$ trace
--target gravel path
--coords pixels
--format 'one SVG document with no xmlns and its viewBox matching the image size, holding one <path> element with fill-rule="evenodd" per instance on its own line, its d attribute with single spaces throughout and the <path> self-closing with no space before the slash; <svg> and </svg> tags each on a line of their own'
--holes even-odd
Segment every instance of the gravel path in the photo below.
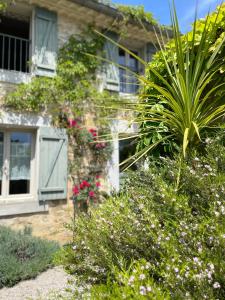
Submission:
<svg viewBox="0 0 225 300">
<path fill-rule="evenodd" d="M 68 287 L 68 280 L 70 279 L 69 275 L 65 273 L 61 267 L 55 267 L 44 272 L 34 279 L 23 281 L 19 283 L 13 287 L 0 289 L 0 300 L 12 300 L 43 299 L 47 299 L 49 294 L 61 291 Z"/>
</svg>

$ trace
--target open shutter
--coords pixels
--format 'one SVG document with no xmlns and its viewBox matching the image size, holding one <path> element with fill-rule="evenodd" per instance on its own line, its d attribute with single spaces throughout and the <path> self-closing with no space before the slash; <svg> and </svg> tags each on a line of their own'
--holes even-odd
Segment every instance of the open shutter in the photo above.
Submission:
<svg viewBox="0 0 225 300">
<path fill-rule="evenodd" d="M 105 68 L 106 66 L 106 89 L 111 91 L 118 92 L 119 92 L 120 89 L 119 84 L 120 86 L 119 71 L 119 67 L 113 63 L 119 64 L 119 51 L 118 46 L 117 46 L 108 40 L 106 40 L 105 45 L 106 59 L 112 63 L 107 62 Z M 115 33 L 111 32 L 107 32 L 107 36 L 113 40 L 118 41 L 118 35 Z"/>
<path fill-rule="evenodd" d="M 155 47 L 152 43 L 148 43 L 146 46 L 146 60 L 147 62 L 151 62 L 152 60 L 153 55 L 157 52 L 155 51 L 157 51 Z"/>
<path fill-rule="evenodd" d="M 68 158 L 67 147 L 68 141 L 67 137 L 66 130 L 57 128 L 41 127 L 39 135 L 40 139 L 40 153 L 39 176 L 39 190 L 38 192 L 40 201 L 66 199 L 67 195 L 67 168 Z"/>
<path fill-rule="evenodd" d="M 35 8 L 34 25 L 35 35 L 34 40 L 35 62 L 35 74 L 43 76 L 53 76 L 55 72 L 56 68 L 57 48 L 57 14 L 42 8 L 37 7 Z"/>
</svg>

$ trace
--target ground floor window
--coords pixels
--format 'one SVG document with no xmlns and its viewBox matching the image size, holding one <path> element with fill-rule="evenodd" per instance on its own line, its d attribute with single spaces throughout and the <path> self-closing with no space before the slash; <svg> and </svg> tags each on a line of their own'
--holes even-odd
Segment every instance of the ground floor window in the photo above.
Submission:
<svg viewBox="0 0 225 300">
<path fill-rule="evenodd" d="M 32 175 L 33 173 L 35 152 L 34 151 L 35 133 L 30 131 L 10 130 L 0 130 L 0 195 L 5 198 L 10 197 L 17 195 L 28 195 L 32 193 L 32 186 L 33 180 Z"/>
</svg>

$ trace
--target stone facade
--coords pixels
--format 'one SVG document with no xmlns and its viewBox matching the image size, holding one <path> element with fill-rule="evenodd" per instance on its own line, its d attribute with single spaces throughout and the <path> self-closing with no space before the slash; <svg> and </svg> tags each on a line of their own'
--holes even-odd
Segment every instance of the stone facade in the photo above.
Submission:
<svg viewBox="0 0 225 300">
<path fill-rule="evenodd" d="M 22 230 L 27 226 L 32 228 L 32 232 L 34 236 L 37 236 L 46 239 L 59 241 L 58 242 L 63 245 L 71 241 L 72 235 L 64 226 L 66 223 L 70 223 L 73 217 L 73 212 L 72 201 L 66 201 L 49 201 L 48 206 L 49 204 L 49 210 L 44 213 L 31 214 L 19 215 L 6 218 L 0 220 L 0 225 L 10 226 L 13 229 L 18 230 Z"/>
<path fill-rule="evenodd" d="M 107 29 L 111 30 L 114 17 L 109 14 L 107 15 L 100 11 L 76 4 L 76 1 L 64 0 L 18 0 L 11 14 L 16 16 L 19 12 L 23 16 L 30 18 L 31 28 L 31 34 L 30 39 L 33 43 L 34 38 L 33 35 L 35 31 L 33 23 L 34 13 L 34 7 L 37 6 L 57 13 L 57 18 L 58 48 L 61 48 L 71 35 L 80 33 L 87 28 L 87 24 L 94 24 L 98 30 Z M 70 222 L 73 217 L 73 207 L 71 199 L 72 184 L 68 182 L 68 196 L 67 200 L 61 200 L 47 201 L 48 205 L 48 209 L 32 213 L 3 216 L 1 218 L 1 197 L 0 200 L 0 225 L 6 225 L 18 230 L 22 229 L 27 226 L 32 227 L 34 235 L 48 239 L 57 240 L 63 245 L 71 240 L 71 233 L 64 229 L 64 224 Z M 119 187 L 119 145 L 117 132 L 121 131 L 119 127 L 124 131 L 131 131 L 124 122 L 120 122 L 112 125 L 113 143 L 114 148 L 111 162 L 108 163 L 108 177 L 111 184 L 117 191 Z M 139 26 L 134 24 L 129 24 L 127 34 L 120 42 L 132 50 L 140 50 L 139 55 L 145 58 L 145 46 L 149 39 L 154 39 L 151 31 L 147 36 L 145 30 Z M 15 72 L 0 70 L 0 100 L 8 93 L 15 89 L 17 83 L 25 82 L 29 82 L 34 75 L 31 66 L 31 73 L 24 75 L 19 72 Z M 52 126 L 44 120 L 33 122 L 33 117 L 21 114 L 19 115 L 18 122 L 9 122 L 10 118 L 6 118 L 6 122 L 0 121 L 0 127 L 6 128 L 10 127 L 21 128 L 19 127 L 38 128 L 41 126 Z M 97 75 L 99 85 L 101 91 L 103 89 L 105 78 L 102 73 Z M 30 58 L 32 62 L 36 61 L 34 46 L 32 45 Z M 87 127 L 93 126 L 92 120 L 92 116 L 87 116 Z M 109 185 L 105 183 L 105 190 L 109 190 Z M 26 123 L 19 123 L 20 120 L 26 119 Z M 20 9 L 21 2 L 23 5 Z M 23 206 L 27 203 L 24 201 Z"/>
</svg>

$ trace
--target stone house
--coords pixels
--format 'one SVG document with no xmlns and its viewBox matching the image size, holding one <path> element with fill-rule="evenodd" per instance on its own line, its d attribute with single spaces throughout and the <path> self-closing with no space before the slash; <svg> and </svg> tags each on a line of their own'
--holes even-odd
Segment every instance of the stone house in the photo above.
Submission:
<svg viewBox="0 0 225 300">
<path fill-rule="evenodd" d="M 37 115 L 20 114 L 2 110 L 0 117 L 0 223 L 17 228 L 32 226 L 34 234 L 44 237 L 66 241 L 62 224 L 70 218 L 71 206 L 68 196 L 70 189 L 67 178 L 67 137 L 64 131 L 52 127 L 50 118 Z M 28 83 L 33 76 L 55 76 L 57 51 L 68 39 L 72 35 L 80 32 L 89 24 L 94 24 L 99 31 L 109 28 L 115 19 L 120 19 L 120 13 L 116 8 L 93 0 L 18 0 L 14 3 L 10 3 L 5 13 L 1 16 L 0 31 L 0 96 L 3 97 L 19 83 Z M 150 61 L 155 49 L 153 45 L 156 41 L 152 25 L 146 24 L 145 28 L 134 21 L 127 24 L 127 32 L 120 42 L 129 49 L 135 52 L 145 60 Z M 105 89 L 129 97 L 137 92 L 137 84 L 134 77 L 127 75 L 125 70 L 111 64 L 106 74 L 102 74 L 102 84 Z M 106 46 L 110 60 L 130 68 L 135 72 L 144 72 L 137 60 L 124 51 L 115 47 Z M 114 134 L 114 147 L 112 160 L 109 166 L 109 180 L 113 187 L 119 189 L 119 141 Z M 134 128 L 128 128 L 125 121 L 114 124 L 115 132 L 125 132 L 135 130 Z"/>
</svg>

